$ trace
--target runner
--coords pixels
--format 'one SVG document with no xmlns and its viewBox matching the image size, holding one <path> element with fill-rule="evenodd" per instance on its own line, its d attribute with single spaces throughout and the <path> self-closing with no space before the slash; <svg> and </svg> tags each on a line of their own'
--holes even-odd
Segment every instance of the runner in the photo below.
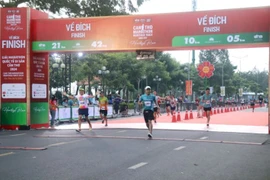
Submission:
<svg viewBox="0 0 270 180">
<path fill-rule="evenodd" d="M 252 109 L 252 112 L 254 112 L 255 107 L 255 103 L 256 101 L 254 97 L 250 100 L 250 105 Z"/>
<path fill-rule="evenodd" d="M 206 88 L 206 93 L 202 96 L 204 111 L 206 112 L 207 122 L 207 127 L 209 127 L 210 117 L 211 107 L 211 103 L 212 95 L 210 93 L 210 89 L 208 88 Z"/>
<path fill-rule="evenodd" d="M 201 91 L 201 96 L 197 99 L 199 99 L 199 105 L 198 118 L 203 118 L 203 97 L 204 93 L 202 92 Z"/>
<path fill-rule="evenodd" d="M 67 92 L 63 92 L 63 95 L 66 96 L 71 99 L 76 98 L 78 102 L 79 106 L 78 112 L 79 116 L 78 123 L 78 129 L 76 129 L 76 132 L 80 132 L 81 130 L 82 115 L 83 116 L 85 116 L 85 118 L 89 125 L 89 129 L 90 131 L 92 130 L 92 126 L 90 120 L 88 118 L 88 99 L 93 97 L 94 96 L 85 94 L 85 92 L 84 88 L 80 87 L 82 88 L 79 88 L 79 95 L 74 96 L 70 96 L 65 93 Z"/>
<path fill-rule="evenodd" d="M 174 96 L 172 94 L 170 102 L 170 108 L 171 114 L 173 117 L 174 112 L 175 113 L 177 102 Z"/>
<path fill-rule="evenodd" d="M 103 124 L 105 120 L 105 126 L 108 126 L 107 116 L 108 110 L 108 101 L 107 97 L 104 96 L 104 92 L 100 92 L 99 103 L 100 112 L 100 116 L 102 120 L 102 122 Z"/>
<path fill-rule="evenodd" d="M 149 131 L 148 136 L 150 138 L 152 138 L 152 133 L 153 127 L 152 120 L 154 120 L 153 109 L 155 102 L 156 104 L 156 99 L 154 95 L 149 93 L 151 92 L 151 86 L 146 86 L 145 89 L 145 94 L 143 94 L 140 98 L 139 104 L 143 104 L 143 113 L 145 122 L 147 127 Z"/>
<path fill-rule="evenodd" d="M 167 116 L 171 115 L 170 114 L 171 109 L 170 108 L 170 102 L 171 100 L 169 95 L 167 95 L 165 99 L 165 103 L 166 107 Z"/>
<path fill-rule="evenodd" d="M 195 104 L 197 108 L 197 118 L 201 117 L 200 116 L 200 107 L 199 103 L 200 101 L 198 96 L 195 100 Z"/>
<path fill-rule="evenodd" d="M 153 91 L 153 95 L 154 94 L 156 99 L 156 103 L 154 105 L 154 122 L 156 123 L 157 116 L 158 118 L 160 114 L 159 108 L 160 109 L 158 101 L 159 102 L 160 101 L 160 97 L 158 96 L 156 91 Z"/>
</svg>

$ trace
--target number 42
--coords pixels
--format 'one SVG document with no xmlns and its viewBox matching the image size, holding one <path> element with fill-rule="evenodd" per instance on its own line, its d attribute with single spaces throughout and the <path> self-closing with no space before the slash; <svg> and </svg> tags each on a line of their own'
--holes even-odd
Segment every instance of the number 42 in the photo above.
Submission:
<svg viewBox="0 0 270 180">
<path fill-rule="evenodd" d="M 97 47 L 98 48 L 102 47 L 102 43 L 103 45 L 102 41 L 95 41 L 90 45 L 93 47 Z"/>
</svg>

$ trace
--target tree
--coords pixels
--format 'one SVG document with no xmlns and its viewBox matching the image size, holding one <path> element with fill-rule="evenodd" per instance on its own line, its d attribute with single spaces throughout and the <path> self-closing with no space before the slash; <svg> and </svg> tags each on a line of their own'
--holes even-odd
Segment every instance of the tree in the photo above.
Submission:
<svg viewBox="0 0 270 180">
<path fill-rule="evenodd" d="M 138 7 L 142 5 L 146 0 L 135 0 L 137 1 L 129 0 L 79 0 L 81 1 L 73 0 L 45 0 L 41 1 L 37 0 L 11 0 L 7 2 L 5 0 L 1 0 L 0 3 L 1 7 L 17 7 L 22 4 L 26 4 L 29 7 L 34 7 L 37 9 L 45 11 L 49 11 L 55 14 L 57 13 L 61 15 L 61 14 L 66 13 L 70 17 L 85 17 L 102 16 L 119 15 L 123 15 L 129 12 L 134 12 L 138 11 Z"/>
</svg>

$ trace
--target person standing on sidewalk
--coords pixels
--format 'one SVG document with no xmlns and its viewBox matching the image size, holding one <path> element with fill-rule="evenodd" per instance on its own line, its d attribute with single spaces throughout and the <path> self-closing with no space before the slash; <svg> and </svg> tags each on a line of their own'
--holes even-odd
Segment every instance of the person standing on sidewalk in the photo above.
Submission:
<svg viewBox="0 0 270 180">
<path fill-rule="evenodd" d="M 203 104 L 204 110 L 206 113 L 207 123 L 207 127 L 209 127 L 210 117 L 210 115 L 212 104 L 211 105 L 212 95 L 210 93 L 210 89 L 208 88 L 206 88 L 206 92 L 205 93 L 202 97 Z"/>
<path fill-rule="evenodd" d="M 55 122 L 56 111 L 58 107 L 57 100 L 55 96 L 56 95 L 52 95 L 51 100 L 49 102 L 49 106 L 50 110 L 51 120 L 50 127 L 53 128 L 54 128 Z"/>
<path fill-rule="evenodd" d="M 75 96 L 68 96 L 66 93 L 65 91 L 63 94 L 65 96 L 67 96 L 72 99 L 72 98 L 76 98 L 78 102 L 79 106 L 78 112 L 79 116 L 78 123 L 78 129 L 76 129 L 76 132 L 80 132 L 81 130 L 82 115 L 83 116 L 85 116 L 85 118 L 89 125 L 89 129 L 90 131 L 92 130 L 92 126 L 90 121 L 88 117 L 89 113 L 88 115 L 88 99 L 94 96 L 85 94 L 85 92 L 84 88 L 80 87 L 82 88 L 79 88 L 79 94 Z"/>
<path fill-rule="evenodd" d="M 104 96 L 104 92 L 100 92 L 99 103 L 100 112 L 100 116 L 102 120 L 102 124 L 103 123 L 105 122 L 105 126 L 108 126 L 107 116 L 108 112 L 108 101 L 107 97 Z"/>
<path fill-rule="evenodd" d="M 153 128 L 152 120 L 154 120 L 154 105 L 156 102 L 156 97 L 152 94 L 150 94 L 151 90 L 151 88 L 150 86 L 146 86 L 145 89 L 145 94 L 143 94 L 140 98 L 139 104 L 143 104 L 143 113 L 145 122 L 147 127 L 149 131 L 148 136 L 150 138 L 152 138 L 152 134 Z"/>
</svg>

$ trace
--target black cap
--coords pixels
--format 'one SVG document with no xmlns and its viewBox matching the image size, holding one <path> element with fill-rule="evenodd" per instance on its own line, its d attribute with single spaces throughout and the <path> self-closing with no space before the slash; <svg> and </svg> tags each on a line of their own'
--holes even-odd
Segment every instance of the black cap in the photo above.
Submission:
<svg viewBox="0 0 270 180">
<path fill-rule="evenodd" d="M 206 88 L 206 90 L 210 90 L 210 88 Z"/>
</svg>

